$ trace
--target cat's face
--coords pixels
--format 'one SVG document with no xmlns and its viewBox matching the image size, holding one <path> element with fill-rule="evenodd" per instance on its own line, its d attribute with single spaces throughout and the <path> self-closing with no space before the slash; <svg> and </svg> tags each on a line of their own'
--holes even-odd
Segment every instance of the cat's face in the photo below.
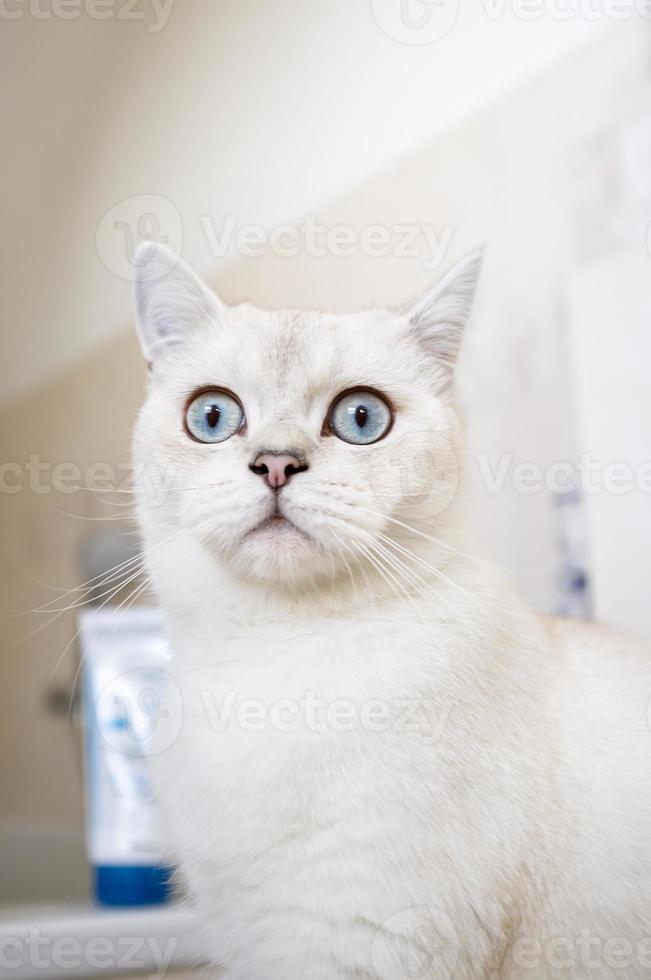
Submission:
<svg viewBox="0 0 651 980">
<path fill-rule="evenodd" d="M 401 314 L 378 310 L 343 317 L 294 311 L 264 312 L 249 305 L 227 308 L 166 251 L 149 245 L 141 254 L 138 299 L 140 331 L 144 349 L 153 366 L 150 389 L 137 426 L 135 449 L 141 517 L 159 540 L 182 529 L 194 548 L 242 578 L 283 589 L 349 574 L 362 562 L 377 570 L 385 543 L 404 522 L 425 521 L 444 512 L 457 491 L 456 416 L 446 388 L 477 272 L 477 258 L 469 260 L 434 293 Z"/>
</svg>

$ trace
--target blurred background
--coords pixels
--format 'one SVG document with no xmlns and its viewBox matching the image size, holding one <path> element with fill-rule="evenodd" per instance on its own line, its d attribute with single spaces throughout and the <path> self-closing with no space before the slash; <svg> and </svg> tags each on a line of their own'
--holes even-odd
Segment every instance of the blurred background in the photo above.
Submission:
<svg viewBox="0 0 651 980">
<path fill-rule="evenodd" d="M 477 243 L 487 245 L 482 284 L 458 378 L 468 426 L 475 521 L 484 548 L 536 610 L 591 616 L 645 636 L 651 632 L 651 449 L 649 445 L 651 333 L 651 4 L 641 0 L 330 0 L 329 4 L 290 0 L 4 0 L 0 5 L 1 114 L 4 176 L 0 192 L 2 261 L 0 526 L 1 530 L 0 903 L 83 900 L 87 894 L 81 750 L 67 707 L 78 665 L 76 592 L 66 594 L 101 569 L 97 554 L 133 554 L 129 496 L 106 490 L 129 487 L 130 434 L 147 378 L 132 327 L 132 255 L 139 239 L 162 240 L 184 256 L 228 301 L 352 310 L 370 305 L 402 303 Z M 49 613 L 29 612 L 54 600 Z"/>
</svg>

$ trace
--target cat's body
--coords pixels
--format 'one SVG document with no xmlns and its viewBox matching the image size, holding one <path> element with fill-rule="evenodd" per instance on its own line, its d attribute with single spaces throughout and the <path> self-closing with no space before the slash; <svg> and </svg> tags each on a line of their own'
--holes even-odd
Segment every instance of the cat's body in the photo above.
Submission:
<svg viewBox="0 0 651 980">
<path fill-rule="evenodd" d="M 367 313 L 356 319 L 264 313 L 247 306 L 227 311 L 182 270 L 146 280 L 139 297 L 145 347 L 173 335 L 173 347 L 161 354 L 136 436 L 136 468 L 172 466 L 167 493 L 156 496 L 150 477 L 140 476 L 140 511 L 151 572 L 168 617 L 175 656 L 172 671 L 183 701 L 183 720 L 175 740 L 158 756 L 158 785 L 183 878 L 204 919 L 207 955 L 228 980 L 399 980 L 403 978 L 640 978 L 651 976 L 651 789 L 647 716 L 651 669 L 647 654 L 595 627 L 541 620 L 525 609 L 491 567 L 473 556 L 464 530 L 459 424 L 443 378 L 451 357 L 450 327 L 466 318 L 468 266 L 403 319 Z M 384 439 L 362 447 L 339 443 L 322 420 L 333 397 L 357 386 L 389 393 L 394 417 Z M 209 446 L 189 440 L 178 422 L 187 400 L 210 383 L 238 393 L 247 421 L 229 441 Z M 264 453 L 292 452 L 288 483 L 273 490 L 254 465 Z M 431 372 L 414 343 L 415 324 L 435 346 Z M 411 467 L 421 450 L 434 465 L 418 480 Z M 190 340 L 182 340 L 184 312 L 193 321 Z M 290 525 L 264 508 L 279 502 Z"/>
</svg>

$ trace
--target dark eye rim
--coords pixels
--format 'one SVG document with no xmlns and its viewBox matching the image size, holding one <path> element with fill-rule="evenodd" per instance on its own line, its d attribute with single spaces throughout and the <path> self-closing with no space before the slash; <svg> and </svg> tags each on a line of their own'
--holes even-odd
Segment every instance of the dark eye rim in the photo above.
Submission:
<svg viewBox="0 0 651 980">
<path fill-rule="evenodd" d="M 231 390 L 223 386 L 215 385 L 205 385 L 193 391 L 184 403 L 183 416 L 183 429 L 185 433 L 192 441 L 201 445 L 219 445 L 223 442 L 227 442 L 232 437 L 243 434 L 246 429 L 246 414 L 241 399 Z M 187 423 L 188 412 L 190 407 L 196 399 L 203 395 L 210 393 L 216 393 L 228 396 L 239 405 L 242 415 L 242 420 L 238 430 L 226 439 L 213 443 L 207 442 L 198 438 L 191 432 Z"/>
<path fill-rule="evenodd" d="M 376 444 L 386 438 L 392 430 L 395 422 L 396 411 L 391 399 L 383 392 L 370 385 L 362 385 L 342 390 L 336 395 L 329 406 L 322 429 L 322 436 L 333 436 L 346 444 L 359 448 L 364 448 Z M 356 394 L 371 394 L 381 400 L 387 408 L 390 416 L 389 423 L 386 429 L 377 439 L 367 443 L 355 443 L 342 438 L 335 430 L 332 422 L 334 410 L 339 402 L 345 397 Z"/>
</svg>

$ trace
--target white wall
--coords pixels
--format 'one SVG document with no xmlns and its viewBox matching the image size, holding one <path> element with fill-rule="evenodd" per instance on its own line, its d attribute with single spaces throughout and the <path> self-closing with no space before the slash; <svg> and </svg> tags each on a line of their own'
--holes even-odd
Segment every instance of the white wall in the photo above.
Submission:
<svg viewBox="0 0 651 980">
<path fill-rule="evenodd" d="M 651 437 L 651 109 L 651 93 L 647 84 L 636 87 L 641 105 L 623 119 L 612 122 L 583 146 L 577 157 L 573 187 L 576 215 L 577 252 L 573 294 L 574 303 L 573 332 L 579 425 L 579 445 L 589 458 L 590 472 L 586 471 L 586 504 L 590 534 L 596 615 L 600 620 L 650 636 L 651 630 Z"/>
</svg>

